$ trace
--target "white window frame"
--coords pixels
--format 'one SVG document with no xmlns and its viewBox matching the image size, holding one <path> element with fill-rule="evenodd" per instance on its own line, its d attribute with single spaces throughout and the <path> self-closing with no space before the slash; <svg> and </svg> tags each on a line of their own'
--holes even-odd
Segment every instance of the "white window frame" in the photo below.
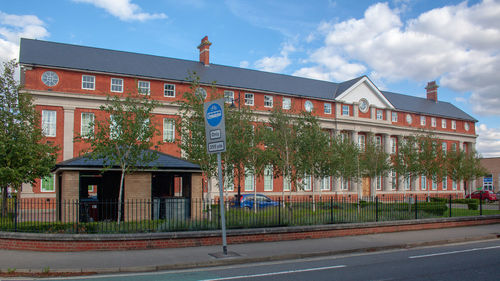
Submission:
<svg viewBox="0 0 500 281">
<path fill-rule="evenodd" d="M 265 95 L 264 96 L 264 107 L 268 108 L 272 108 L 273 106 L 273 96 Z"/>
<path fill-rule="evenodd" d="M 96 80 L 95 76 L 89 75 L 82 75 L 82 89 L 89 90 L 95 90 L 95 80 Z"/>
<path fill-rule="evenodd" d="M 444 142 L 442 144 L 442 151 L 445 155 L 447 152 L 447 144 L 448 143 Z"/>
<path fill-rule="evenodd" d="M 432 179 L 431 186 L 432 190 L 435 191 L 437 190 L 438 185 L 436 180 L 434 179 Z"/>
<path fill-rule="evenodd" d="M 273 166 L 271 165 L 267 165 L 264 170 L 264 191 L 273 191 Z"/>
<path fill-rule="evenodd" d="M 452 190 L 457 190 L 457 183 L 454 179 L 452 182 Z"/>
<path fill-rule="evenodd" d="M 382 177 L 380 176 L 376 176 L 375 180 L 376 190 L 382 190 Z"/>
<path fill-rule="evenodd" d="M 138 82 L 138 93 L 142 95 L 150 95 L 150 81 L 146 81 L 140 80 Z"/>
<path fill-rule="evenodd" d="M 50 175 L 46 177 L 41 179 L 40 184 L 40 192 L 55 192 L 55 174 L 50 174 Z M 52 183 L 52 189 L 50 190 L 44 189 L 44 183 L 50 176 Z"/>
<path fill-rule="evenodd" d="M 224 191 L 234 191 L 234 170 L 231 170 L 231 174 L 229 176 L 225 175 L 224 176 Z M 228 179 L 229 178 L 231 179 Z"/>
<path fill-rule="evenodd" d="M 427 179 L 425 175 L 423 175 L 421 176 L 420 189 L 423 190 L 427 190 Z"/>
<path fill-rule="evenodd" d="M 390 140 L 391 144 L 390 142 L 391 148 L 391 154 L 396 154 L 397 152 L 397 141 L 396 137 L 391 137 Z"/>
<path fill-rule="evenodd" d="M 446 119 L 442 119 L 442 123 L 441 121 L 442 125 L 442 128 L 447 128 L 447 120 Z"/>
<path fill-rule="evenodd" d="M 53 110 L 42 110 L 42 131 L 45 137 L 56 137 L 57 133 L 57 111 Z"/>
<path fill-rule="evenodd" d="M 254 191 L 255 187 L 255 176 L 251 170 L 246 168 L 245 169 L 244 190 L 247 191 Z"/>
<path fill-rule="evenodd" d="M 311 191 L 312 189 L 312 177 L 309 175 L 304 175 L 303 180 L 302 178 L 302 182 L 303 190 L 306 191 Z"/>
<path fill-rule="evenodd" d="M 426 117 L 424 116 L 420 116 L 420 124 L 421 126 L 425 126 L 426 124 Z"/>
<path fill-rule="evenodd" d="M 234 102 L 234 91 L 225 90 L 224 93 L 224 99 L 226 104 L 233 104 Z"/>
<path fill-rule="evenodd" d="M 375 142 L 376 146 L 380 148 L 381 146 L 382 148 L 382 137 L 380 136 L 375 136 Z"/>
<path fill-rule="evenodd" d="M 245 105 L 250 106 L 254 106 L 254 94 L 252 93 L 246 93 L 244 94 L 245 100 Z"/>
<path fill-rule="evenodd" d="M 109 123 L 110 129 L 109 133 L 110 135 L 110 139 L 114 139 L 119 136 L 120 132 L 120 130 L 117 123 L 116 122 L 113 115 L 111 114 L 109 118 Z"/>
<path fill-rule="evenodd" d="M 359 147 L 361 151 L 365 151 L 366 143 L 366 136 L 361 134 L 359 134 L 358 137 L 358 147 Z"/>
<path fill-rule="evenodd" d="M 321 187 L 320 187 L 322 191 L 327 191 L 331 189 L 331 183 L 330 176 L 328 176 L 321 179 Z"/>
<path fill-rule="evenodd" d="M 448 183 L 448 178 L 449 177 L 445 176 L 443 178 L 442 186 L 442 190 L 446 190 L 448 189 L 448 185 L 447 181 Z"/>
<path fill-rule="evenodd" d="M 175 90 L 176 92 L 176 85 L 174 84 L 168 83 L 164 83 L 164 97 L 167 97 L 172 98 L 176 96 Z"/>
<path fill-rule="evenodd" d="M 451 122 L 451 128 L 454 130 L 456 130 L 456 122 L 457 121 L 453 120 Z"/>
<path fill-rule="evenodd" d="M 341 190 L 345 190 L 345 191 L 349 190 L 349 180 L 342 177 L 341 180 Z"/>
<path fill-rule="evenodd" d="M 171 118 L 163 118 L 163 141 L 166 142 L 175 142 L 175 128 L 176 124 L 175 123 L 175 119 Z"/>
<path fill-rule="evenodd" d="M 284 97 L 283 100 L 282 106 L 283 110 L 290 110 L 291 108 L 291 98 L 288 98 Z"/>
<path fill-rule="evenodd" d="M 392 112 L 392 120 L 391 118 L 392 122 L 397 122 L 398 120 L 398 116 L 397 112 Z"/>
<path fill-rule="evenodd" d="M 324 114 L 332 114 L 332 104 L 330 103 L 324 103 Z"/>
<path fill-rule="evenodd" d="M 396 190 L 397 186 L 397 174 L 395 170 L 391 170 L 391 179 L 392 183 L 391 186 L 391 190 Z"/>
<path fill-rule="evenodd" d="M 287 177 L 283 177 L 283 190 L 286 191 L 291 191 L 291 182 Z"/>
<path fill-rule="evenodd" d="M 404 176 L 404 189 L 406 190 L 410 190 L 410 186 L 411 180 L 409 175 L 408 174 L 405 178 Z"/>
<path fill-rule="evenodd" d="M 455 152 L 457 151 L 457 144 L 456 143 L 452 143 L 451 150 Z"/>
<path fill-rule="evenodd" d="M 350 116 L 350 109 L 349 105 L 342 105 L 342 116 Z"/>
<path fill-rule="evenodd" d="M 110 90 L 111 92 L 115 92 L 122 93 L 123 91 L 123 79 L 119 78 L 111 78 L 110 81 Z M 116 83 L 117 82 L 119 83 Z"/>
<path fill-rule="evenodd" d="M 91 125 L 90 124 L 94 122 L 95 118 L 95 117 L 94 113 L 88 112 L 82 112 L 81 114 L 81 118 L 80 127 L 81 127 L 80 131 L 80 135 L 84 138 L 88 137 L 88 135 L 93 134 L 94 128 L 89 126 Z"/>
<path fill-rule="evenodd" d="M 383 120 L 383 110 L 377 109 L 376 112 L 376 120 Z"/>
<path fill-rule="evenodd" d="M 432 127 L 436 127 L 437 126 L 437 122 L 435 117 L 431 117 L 431 125 Z"/>
</svg>

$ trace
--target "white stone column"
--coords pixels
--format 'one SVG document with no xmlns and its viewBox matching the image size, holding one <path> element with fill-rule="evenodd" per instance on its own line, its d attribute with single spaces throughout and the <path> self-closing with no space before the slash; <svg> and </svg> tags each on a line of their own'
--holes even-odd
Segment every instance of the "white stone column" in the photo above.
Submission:
<svg viewBox="0 0 500 281">
<path fill-rule="evenodd" d="M 73 107 L 64 107 L 64 121 L 63 150 L 63 160 L 65 160 L 73 158 L 74 148 L 73 140 L 74 134 L 74 112 L 75 108 Z"/>
<path fill-rule="evenodd" d="M 390 139 L 391 139 L 389 134 L 383 134 L 384 150 L 384 152 L 389 154 L 389 156 L 391 152 L 391 148 Z M 391 176 L 390 172 L 386 174 L 383 179 L 383 190 L 386 191 L 386 192 L 391 190 Z"/>
<path fill-rule="evenodd" d="M 360 196 L 361 192 L 360 187 L 360 183 L 358 182 L 362 179 L 352 180 L 352 191 L 356 191 L 358 193 L 358 197 Z M 354 144 L 358 145 L 358 131 L 351 131 L 351 137 Z"/>
</svg>

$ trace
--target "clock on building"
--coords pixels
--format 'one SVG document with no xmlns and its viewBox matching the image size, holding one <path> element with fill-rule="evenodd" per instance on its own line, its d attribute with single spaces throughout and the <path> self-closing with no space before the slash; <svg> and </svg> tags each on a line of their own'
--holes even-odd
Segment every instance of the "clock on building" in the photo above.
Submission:
<svg viewBox="0 0 500 281">
<path fill-rule="evenodd" d="M 52 87 L 58 84 L 59 78 L 57 74 L 55 72 L 51 71 L 47 71 L 43 73 L 41 79 L 43 83 L 47 86 Z"/>
<path fill-rule="evenodd" d="M 305 110 L 308 112 L 311 112 L 313 110 L 313 106 L 314 107 L 312 102 L 308 100 L 307 100 L 304 105 L 305 106 Z"/>
<path fill-rule="evenodd" d="M 406 115 L 406 120 L 408 124 L 411 124 L 412 122 L 412 116 L 409 114 Z"/>
<path fill-rule="evenodd" d="M 359 110 L 364 113 L 366 113 L 368 110 L 369 104 L 367 100 L 365 99 L 361 99 L 359 102 Z"/>
</svg>

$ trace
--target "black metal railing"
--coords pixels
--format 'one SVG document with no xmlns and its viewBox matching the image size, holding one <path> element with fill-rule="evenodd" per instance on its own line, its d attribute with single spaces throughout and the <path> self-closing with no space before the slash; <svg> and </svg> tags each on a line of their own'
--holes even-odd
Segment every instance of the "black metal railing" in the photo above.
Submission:
<svg viewBox="0 0 500 281">
<path fill-rule="evenodd" d="M 118 221 L 119 203 L 114 201 L 80 200 L 59 201 L 42 199 L 21 199 L 11 198 L 5 206 L 1 206 L 0 221 L 0 231 L 47 233 L 127 233 L 189 231 L 220 229 L 220 212 L 218 200 L 195 200 L 184 198 L 161 198 L 150 200 L 126 200 L 121 203 L 121 215 Z M 276 198 L 268 202 L 250 203 L 239 205 L 232 200 L 225 201 L 226 224 L 228 229 L 286 226 L 294 226 L 385 221 L 462 216 L 474 216 L 486 214 L 500 214 L 499 203 L 486 203 L 482 200 L 461 198 L 452 195 L 434 196 L 415 195 L 409 196 L 396 196 L 392 195 L 360 199 L 341 196 L 326 196 L 314 198 Z"/>
</svg>

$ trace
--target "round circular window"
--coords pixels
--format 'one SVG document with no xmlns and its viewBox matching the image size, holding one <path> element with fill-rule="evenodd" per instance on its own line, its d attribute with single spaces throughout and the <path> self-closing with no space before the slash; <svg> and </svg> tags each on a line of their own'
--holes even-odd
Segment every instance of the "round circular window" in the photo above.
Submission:
<svg viewBox="0 0 500 281">
<path fill-rule="evenodd" d="M 412 122 L 412 116 L 409 114 L 406 115 L 406 120 L 408 124 L 411 124 Z"/>
<path fill-rule="evenodd" d="M 51 71 L 47 71 L 43 73 L 41 79 L 43 83 L 47 86 L 52 87 L 58 84 L 59 78 L 57 74 L 55 72 Z"/>
<path fill-rule="evenodd" d="M 359 109 L 361 112 L 366 113 L 368 111 L 369 105 L 368 101 L 364 98 L 359 101 Z"/>
<path fill-rule="evenodd" d="M 305 110 L 308 112 L 311 112 L 313 110 L 313 106 L 314 107 L 312 102 L 308 100 L 307 100 L 304 105 L 305 106 Z"/>
</svg>

